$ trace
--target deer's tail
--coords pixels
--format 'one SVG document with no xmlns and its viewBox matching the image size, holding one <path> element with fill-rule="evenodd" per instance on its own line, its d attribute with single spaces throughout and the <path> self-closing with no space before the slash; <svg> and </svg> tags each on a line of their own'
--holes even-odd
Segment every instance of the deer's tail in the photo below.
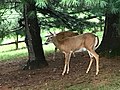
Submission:
<svg viewBox="0 0 120 90">
<path fill-rule="evenodd" d="M 97 35 L 95 38 L 95 41 L 94 48 L 97 49 L 99 45 L 99 39 Z"/>
</svg>

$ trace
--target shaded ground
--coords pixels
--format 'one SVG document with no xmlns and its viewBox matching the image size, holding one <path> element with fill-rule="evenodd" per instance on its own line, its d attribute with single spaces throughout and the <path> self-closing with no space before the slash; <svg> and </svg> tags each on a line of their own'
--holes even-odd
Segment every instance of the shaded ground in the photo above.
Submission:
<svg viewBox="0 0 120 90">
<path fill-rule="evenodd" d="M 0 90 L 65 90 L 69 89 L 69 87 L 79 84 L 85 84 L 90 83 L 94 85 L 94 87 L 96 87 L 103 84 L 107 84 L 109 83 L 109 79 L 114 75 L 120 73 L 120 57 L 118 57 L 113 59 L 109 59 L 103 58 L 105 57 L 100 58 L 100 71 L 97 77 L 95 74 L 95 62 L 94 62 L 90 71 L 88 74 L 85 73 L 89 62 L 89 57 L 87 56 L 81 57 L 80 53 L 77 53 L 76 56 L 71 58 L 70 67 L 70 71 L 68 75 L 62 76 L 61 74 L 63 69 L 64 61 L 63 54 L 62 54 L 58 52 L 56 55 L 56 60 L 54 61 L 52 61 L 52 54 L 49 54 L 46 58 L 49 64 L 49 66 L 41 69 L 35 70 L 22 70 L 22 67 L 25 63 L 27 59 L 28 58 L 18 58 L 20 59 L 4 62 L 0 62 Z M 87 88 L 86 90 L 88 90 Z"/>
</svg>

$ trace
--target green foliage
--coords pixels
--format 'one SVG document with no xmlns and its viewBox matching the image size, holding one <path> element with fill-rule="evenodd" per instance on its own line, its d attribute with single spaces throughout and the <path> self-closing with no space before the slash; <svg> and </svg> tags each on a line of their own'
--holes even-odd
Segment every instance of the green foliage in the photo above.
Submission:
<svg viewBox="0 0 120 90">
<path fill-rule="evenodd" d="M 84 8 L 89 8 L 93 11 L 97 11 L 97 9 L 100 13 L 102 9 L 104 12 L 105 10 L 104 14 L 107 10 L 108 13 L 108 11 L 113 13 L 117 13 L 120 12 L 120 0 L 108 0 L 110 1 L 104 0 L 61 0 L 61 2 L 63 5 L 70 6 L 74 6 L 72 5 L 76 6 L 80 6 L 82 4 Z"/>
<path fill-rule="evenodd" d="M 108 3 L 104 0 L 61 0 L 61 3 L 64 5 L 71 6 L 75 5 L 73 6 L 79 6 L 83 4 L 85 8 L 86 7 L 88 8 L 93 7 L 97 7 L 98 6 L 104 8 L 107 4 Z"/>
<path fill-rule="evenodd" d="M 79 0 L 61 0 L 60 4 L 64 5 L 65 6 L 70 6 L 68 7 L 75 5 L 75 6 L 79 6 L 80 3 Z"/>
<path fill-rule="evenodd" d="M 34 0 L 36 1 L 36 5 L 41 8 L 47 7 L 48 1 L 46 0 Z"/>
<path fill-rule="evenodd" d="M 20 10 L 17 9 L 19 8 L 15 9 L 17 8 L 11 9 L 9 9 L 5 7 L 4 8 L 0 10 L 0 16 L 1 14 L 0 19 L 0 44 L 2 42 L 3 38 L 7 37 L 10 38 L 11 36 L 14 37 L 12 36 L 16 37 L 16 33 L 22 36 L 23 36 L 23 30 L 21 33 L 21 30 L 16 32 L 12 32 L 18 30 L 19 29 L 18 18 L 22 17 L 20 16 L 20 12 L 21 14 Z"/>
<path fill-rule="evenodd" d="M 98 6 L 104 8 L 107 4 L 107 2 L 103 0 L 85 0 L 85 4 L 91 7 L 95 7 Z"/>
<path fill-rule="evenodd" d="M 108 2 L 100 0 L 99 6 L 103 8 L 105 8 L 107 6 Z"/>
<path fill-rule="evenodd" d="M 0 27 L 0 37 L 2 41 L 3 39 L 10 31 L 7 26 L 11 25 L 10 24 L 10 22 L 6 22 L 2 21 Z"/>
<path fill-rule="evenodd" d="M 28 13 L 28 17 L 30 18 L 34 18 L 35 16 L 35 11 L 32 11 Z"/>
<path fill-rule="evenodd" d="M 108 10 L 112 13 L 116 13 L 120 12 L 120 1 L 118 0 L 110 0 L 108 3 Z"/>
</svg>

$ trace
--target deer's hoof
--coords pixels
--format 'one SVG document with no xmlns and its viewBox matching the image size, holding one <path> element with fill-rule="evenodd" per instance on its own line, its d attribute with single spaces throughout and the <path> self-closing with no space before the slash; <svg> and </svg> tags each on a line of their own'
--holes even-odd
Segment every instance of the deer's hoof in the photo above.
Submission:
<svg viewBox="0 0 120 90">
<path fill-rule="evenodd" d="M 87 74 L 89 71 L 86 71 Z"/>
<path fill-rule="evenodd" d="M 98 72 L 96 72 L 96 75 L 98 75 Z"/>
<path fill-rule="evenodd" d="M 64 74 L 61 75 L 64 76 Z"/>
</svg>

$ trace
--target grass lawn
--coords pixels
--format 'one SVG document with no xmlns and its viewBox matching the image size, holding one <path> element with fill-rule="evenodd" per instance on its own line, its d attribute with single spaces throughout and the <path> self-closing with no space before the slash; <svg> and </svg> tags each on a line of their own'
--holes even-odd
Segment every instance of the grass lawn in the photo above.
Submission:
<svg viewBox="0 0 120 90">
<path fill-rule="evenodd" d="M 17 50 L 15 50 L 15 46 L 13 43 L 12 45 L 0 46 L 0 61 L 6 60 L 10 60 L 15 58 L 24 57 L 28 56 L 28 52 L 26 47 L 25 44 L 26 43 L 20 43 L 19 45 L 19 49 Z M 48 44 L 50 45 L 45 45 L 43 46 L 45 54 L 53 52 L 54 48 L 54 45 L 52 44 Z"/>
</svg>

